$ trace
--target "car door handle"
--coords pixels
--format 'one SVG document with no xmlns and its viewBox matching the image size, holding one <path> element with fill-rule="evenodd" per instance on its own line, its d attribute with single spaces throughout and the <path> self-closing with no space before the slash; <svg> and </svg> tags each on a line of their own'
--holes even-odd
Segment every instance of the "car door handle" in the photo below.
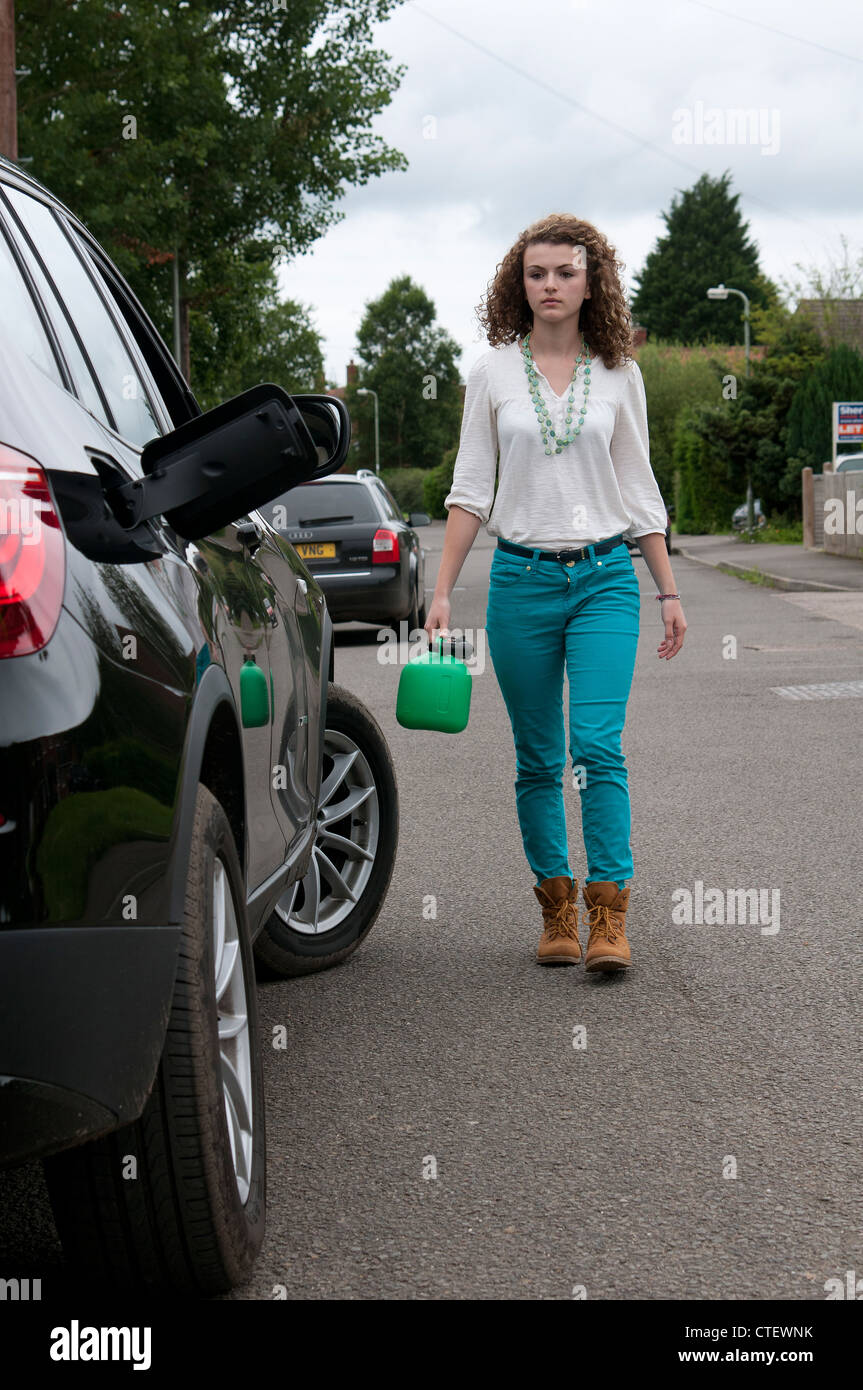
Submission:
<svg viewBox="0 0 863 1390">
<path fill-rule="evenodd" d="M 257 523 L 251 521 L 237 524 L 236 534 L 242 546 L 252 555 L 259 549 L 262 543 L 262 532 Z"/>
<path fill-rule="evenodd" d="M 295 611 L 300 615 L 307 615 L 310 611 L 308 593 L 308 585 L 306 580 L 298 575 L 296 577 L 295 606 Z"/>
</svg>

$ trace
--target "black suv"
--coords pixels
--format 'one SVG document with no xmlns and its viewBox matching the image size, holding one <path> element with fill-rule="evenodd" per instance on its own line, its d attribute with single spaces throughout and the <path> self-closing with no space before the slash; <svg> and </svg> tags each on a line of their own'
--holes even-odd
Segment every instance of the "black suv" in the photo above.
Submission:
<svg viewBox="0 0 863 1390">
<path fill-rule="evenodd" d="M 378 913 L 392 873 L 397 833 L 397 794 L 391 759 L 376 720 L 333 680 L 333 630 L 321 586 L 257 508 L 293 486 L 342 466 L 351 425 L 342 402 L 261 385 L 203 415 L 142 306 L 87 230 L 39 184 L 0 159 L 0 1124 L 0 1164 L 43 1157 L 55 1220 L 69 1258 L 96 1278 L 197 1293 L 224 1291 L 248 1274 L 264 1234 L 265 1128 L 254 963 L 269 976 L 298 975 L 334 965 L 358 947 Z"/>
</svg>

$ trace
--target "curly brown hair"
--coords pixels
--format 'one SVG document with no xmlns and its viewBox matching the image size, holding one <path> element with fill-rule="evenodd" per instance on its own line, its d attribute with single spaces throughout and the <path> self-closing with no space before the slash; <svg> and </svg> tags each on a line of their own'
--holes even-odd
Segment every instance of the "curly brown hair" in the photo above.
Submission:
<svg viewBox="0 0 863 1390">
<path fill-rule="evenodd" d="M 523 256 L 528 245 L 538 242 L 565 243 L 584 246 L 587 257 L 587 276 L 591 297 L 584 300 L 579 317 L 579 328 L 594 354 L 610 369 L 627 359 L 632 349 L 632 323 L 619 278 L 624 263 L 618 260 L 615 249 L 593 225 L 568 214 L 551 214 L 526 228 L 498 265 L 495 276 L 476 311 L 491 347 L 512 342 L 532 329 L 533 317 L 524 292 L 523 277 Z"/>
</svg>

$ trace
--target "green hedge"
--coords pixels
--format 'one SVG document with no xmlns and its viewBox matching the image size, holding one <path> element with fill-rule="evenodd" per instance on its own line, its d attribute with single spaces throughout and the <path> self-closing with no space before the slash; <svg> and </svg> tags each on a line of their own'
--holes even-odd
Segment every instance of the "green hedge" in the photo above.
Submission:
<svg viewBox="0 0 863 1390">
<path fill-rule="evenodd" d="M 421 468 L 387 468 L 381 470 L 380 476 L 393 495 L 406 516 L 411 512 L 426 510 L 424 500 L 424 482 L 429 470 Z"/>
<path fill-rule="evenodd" d="M 446 519 L 447 513 L 443 505 L 445 499 L 452 487 L 454 466 L 458 451 L 458 445 L 455 445 L 445 453 L 440 464 L 426 472 L 424 480 L 424 510 L 434 519 Z"/>
<path fill-rule="evenodd" d="M 427 469 L 416 468 L 406 469 L 394 468 L 382 469 L 380 476 L 406 514 L 412 511 L 426 511 L 432 518 L 446 520 L 448 514 L 443 504 L 446 497 L 452 488 L 454 467 L 459 445 L 455 444 L 445 452 L 441 461 L 437 466 Z M 497 478 L 495 478 L 494 496 L 497 490 Z"/>
<path fill-rule="evenodd" d="M 680 415 L 675 433 L 672 459 L 675 475 L 675 530 L 683 534 L 700 534 L 731 529 L 732 514 L 740 500 L 725 459 L 709 442 L 711 408 L 697 410 L 685 407 Z"/>
<path fill-rule="evenodd" d="M 644 380 L 647 402 L 651 466 L 665 500 L 670 503 L 673 489 L 673 453 L 678 422 L 686 408 L 722 404 L 722 371 L 738 371 L 733 351 L 719 345 L 691 348 L 660 342 L 651 342 L 640 347 L 635 355 Z"/>
</svg>

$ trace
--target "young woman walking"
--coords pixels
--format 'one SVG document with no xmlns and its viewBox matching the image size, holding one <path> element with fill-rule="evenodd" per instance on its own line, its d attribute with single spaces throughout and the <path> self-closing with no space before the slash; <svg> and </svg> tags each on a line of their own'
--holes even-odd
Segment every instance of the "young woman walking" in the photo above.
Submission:
<svg viewBox="0 0 863 1390">
<path fill-rule="evenodd" d="M 569 215 L 553 215 L 528 226 L 502 260 L 478 313 L 491 345 L 469 372 L 440 568 L 425 626 L 430 638 L 449 631 L 452 589 L 481 524 L 498 539 L 491 566 L 486 625 L 490 656 L 512 727 L 516 759 L 516 806 L 522 837 L 544 923 L 536 959 L 541 964 L 574 964 L 582 959 L 578 930 L 578 883 L 570 870 L 561 777 L 567 761 L 562 696 L 564 665 L 569 679 L 569 750 L 580 797 L 588 871 L 583 890 L 589 936 L 584 968 L 606 971 L 629 967 L 631 954 L 624 927 L 633 870 L 629 790 L 621 740 L 639 636 L 640 586 L 622 533 L 636 539 L 658 589 L 665 634 L 657 655 L 668 660 L 680 650 L 687 627 L 665 546 L 666 511 L 650 464 L 644 384 L 637 363 L 630 357 L 631 329 L 614 250 L 592 225 Z M 493 496 L 499 450 L 498 490 Z"/>
</svg>

